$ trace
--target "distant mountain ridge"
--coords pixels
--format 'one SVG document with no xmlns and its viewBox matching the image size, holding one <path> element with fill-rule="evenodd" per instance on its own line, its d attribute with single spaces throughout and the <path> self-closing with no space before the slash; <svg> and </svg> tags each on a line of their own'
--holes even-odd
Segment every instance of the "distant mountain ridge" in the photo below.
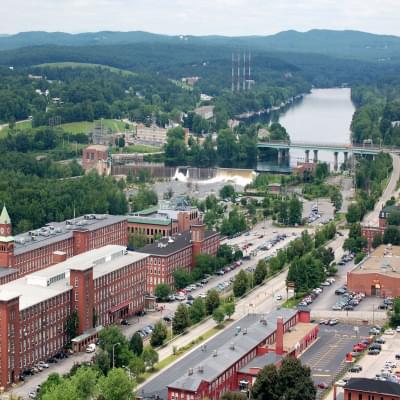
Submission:
<svg viewBox="0 0 400 400">
<path fill-rule="evenodd" d="M 301 32 L 290 30 L 267 36 L 243 36 L 233 37 L 213 35 L 207 36 L 176 35 L 172 36 L 139 31 L 123 32 L 104 31 L 73 34 L 61 32 L 45 32 L 37 31 L 20 33 L 13 35 L 0 36 L 0 50 L 8 50 L 26 47 L 47 45 L 66 46 L 81 46 L 114 45 L 142 43 L 156 43 L 173 44 L 180 43 L 225 46 L 236 48 L 253 48 L 259 50 L 268 50 L 303 53 L 314 53 L 343 58 L 359 59 L 369 61 L 386 62 L 390 61 L 400 62 L 400 37 L 387 35 L 380 35 L 351 30 L 339 31 L 314 29 L 306 32 Z"/>
</svg>

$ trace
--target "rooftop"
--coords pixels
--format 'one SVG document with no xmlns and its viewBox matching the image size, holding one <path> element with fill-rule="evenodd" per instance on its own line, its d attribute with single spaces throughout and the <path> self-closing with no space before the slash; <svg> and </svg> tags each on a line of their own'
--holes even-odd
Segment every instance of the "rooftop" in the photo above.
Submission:
<svg viewBox="0 0 400 400">
<path fill-rule="evenodd" d="M 297 324 L 284 334 L 283 340 L 284 351 L 289 352 L 295 348 L 301 340 L 318 325 L 314 323 L 306 323 L 298 322 Z"/>
<path fill-rule="evenodd" d="M 374 251 L 355 269 L 350 273 L 357 274 L 363 274 L 372 273 L 383 274 L 388 276 L 400 278 L 400 246 L 381 245 Z"/>
<path fill-rule="evenodd" d="M 379 394 L 384 395 L 391 395 L 400 396 L 400 384 L 392 382 L 386 381 L 382 381 L 373 379 L 365 378 L 351 378 L 345 386 L 345 389 L 355 390 L 365 392 L 370 392 Z"/>
<path fill-rule="evenodd" d="M 104 145 L 94 144 L 93 145 L 89 145 L 86 149 L 87 150 L 91 150 L 104 151 L 108 151 L 108 147 Z"/>
<path fill-rule="evenodd" d="M 73 237 L 73 231 L 92 231 L 126 220 L 127 216 L 119 216 L 104 214 L 89 214 L 61 222 L 52 222 L 45 225 L 44 227 L 17 235 L 14 237 L 15 247 L 14 254 L 17 255 L 54 243 Z"/>
<path fill-rule="evenodd" d="M 168 385 L 168 387 L 179 389 L 196 390 L 202 381 L 211 382 L 215 379 L 228 368 L 261 343 L 268 337 L 276 331 L 276 322 L 278 317 L 283 317 L 285 322 L 294 316 L 298 311 L 284 308 L 274 311 L 266 315 L 253 315 L 253 320 L 247 328 L 246 335 L 243 330 L 236 336 L 234 335 L 227 339 L 219 348 L 205 358 L 200 364 L 193 366 L 193 374 L 187 372 L 174 382 Z"/>
<path fill-rule="evenodd" d="M 145 246 L 136 251 L 152 255 L 165 256 L 172 254 L 192 245 L 191 236 L 191 232 L 187 231 L 171 237 L 166 237 L 156 240 L 152 243 Z M 212 231 L 205 231 L 204 235 L 205 239 L 219 233 Z"/>
<path fill-rule="evenodd" d="M 155 225 L 161 225 L 166 226 L 171 224 L 172 220 L 166 216 L 159 214 L 152 215 L 146 216 L 130 216 L 128 219 L 128 223 L 146 224 Z"/>
<path fill-rule="evenodd" d="M 20 310 L 24 309 L 67 291 L 71 288 L 69 280 L 70 270 L 79 270 L 83 271 L 92 267 L 94 279 L 102 276 L 131 264 L 147 257 L 147 254 L 132 252 L 127 252 L 125 246 L 113 245 L 109 245 L 70 258 L 65 261 L 39 271 L 35 272 L 24 277 L 0 286 L 0 301 L 5 301 L 18 296 L 20 297 Z"/>
<path fill-rule="evenodd" d="M 11 223 L 11 221 L 6 207 L 4 204 L 2 211 L 0 215 L 0 224 L 4 224 L 6 225 Z"/>
<path fill-rule="evenodd" d="M 284 358 L 283 357 L 282 355 L 279 355 L 274 352 L 270 352 L 263 355 L 256 357 L 247 364 L 242 368 L 238 371 L 240 372 L 249 374 L 251 369 L 261 369 L 268 365 L 272 364 L 275 365 Z"/>
</svg>

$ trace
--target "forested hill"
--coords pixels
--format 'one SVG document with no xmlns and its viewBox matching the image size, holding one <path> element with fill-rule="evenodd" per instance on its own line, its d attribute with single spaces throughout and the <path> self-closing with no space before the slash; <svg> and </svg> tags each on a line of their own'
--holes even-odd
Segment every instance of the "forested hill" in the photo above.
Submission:
<svg viewBox="0 0 400 400">
<path fill-rule="evenodd" d="M 25 32 L 12 35 L 0 36 L 0 50 L 14 49 L 24 47 L 47 45 L 72 46 L 116 45 L 140 43 L 153 43 L 176 44 L 180 43 L 225 46 L 240 48 L 247 47 L 261 50 L 320 54 L 329 55 L 334 57 L 383 62 L 400 62 L 400 38 L 395 36 L 379 35 L 363 32 L 346 30 L 340 31 L 314 29 L 307 32 L 287 31 L 267 36 L 241 36 L 237 37 L 215 36 L 170 36 L 138 31 L 128 32 L 112 32 L 106 31 L 102 32 L 73 34 L 58 32 L 51 33 L 45 32 Z"/>
</svg>

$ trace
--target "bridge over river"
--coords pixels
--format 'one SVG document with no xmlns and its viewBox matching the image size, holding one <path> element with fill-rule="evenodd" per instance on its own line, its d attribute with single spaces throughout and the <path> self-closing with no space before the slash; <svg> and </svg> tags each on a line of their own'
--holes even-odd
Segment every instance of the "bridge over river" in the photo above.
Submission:
<svg viewBox="0 0 400 400">
<path fill-rule="evenodd" d="M 320 150 L 333 152 L 334 156 L 334 169 L 338 170 L 338 157 L 339 153 L 343 152 L 345 162 L 347 162 L 348 156 L 349 154 L 368 155 L 375 155 L 381 152 L 393 152 L 397 153 L 400 152 L 400 148 L 379 146 L 376 146 L 368 144 L 363 145 L 351 144 L 329 143 L 323 142 L 325 143 L 294 141 L 289 142 L 287 141 L 270 141 L 268 142 L 259 142 L 257 145 L 258 149 L 267 148 L 277 149 L 278 153 L 278 164 L 280 164 L 288 157 L 288 153 L 290 149 L 304 150 L 305 154 L 305 161 L 306 163 L 310 162 L 310 151 L 313 151 L 313 161 L 314 163 L 318 162 L 318 151 Z"/>
</svg>

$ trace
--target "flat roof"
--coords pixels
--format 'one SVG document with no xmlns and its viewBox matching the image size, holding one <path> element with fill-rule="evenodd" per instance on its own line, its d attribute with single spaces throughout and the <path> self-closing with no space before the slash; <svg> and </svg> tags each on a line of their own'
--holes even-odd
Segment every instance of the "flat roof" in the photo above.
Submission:
<svg viewBox="0 0 400 400">
<path fill-rule="evenodd" d="M 381 245 L 374 251 L 362 262 L 352 271 L 351 270 L 351 274 L 367 274 L 374 273 L 388 276 L 398 278 L 400 278 L 400 246 L 393 246 Z"/>
<path fill-rule="evenodd" d="M 297 310 L 283 308 L 264 315 L 252 315 L 248 317 L 254 319 L 247 328 L 247 333 L 244 335 L 242 330 L 238 335 L 234 335 L 226 340 L 224 344 L 216 351 L 217 353 L 210 354 L 199 364 L 193 366 L 193 374 L 189 375 L 187 370 L 184 374 L 174 382 L 168 385 L 168 387 L 178 389 L 184 389 L 192 391 L 196 390 L 202 381 L 211 382 L 250 351 L 261 343 L 268 337 L 276 331 L 276 323 L 278 317 L 283 317 L 285 322 L 297 314 Z"/>
<path fill-rule="evenodd" d="M 183 249 L 192 245 L 191 235 L 191 231 L 186 231 L 170 237 L 164 237 L 149 244 L 137 250 L 139 252 L 143 252 L 152 255 L 167 256 Z M 212 236 L 218 235 L 218 232 L 210 231 L 205 231 L 205 239 Z"/>
<path fill-rule="evenodd" d="M 18 271 L 17 269 L 13 268 L 4 267 L 0 267 L 0 278 L 10 275 L 11 275 Z"/>
<path fill-rule="evenodd" d="M 263 355 L 259 356 L 256 357 L 238 371 L 240 372 L 249 374 L 251 369 L 261 369 L 268 365 L 272 364 L 275 365 L 284 358 L 283 357 L 282 355 L 279 355 L 274 352 L 270 352 Z"/>
<path fill-rule="evenodd" d="M 296 325 L 290 328 L 290 331 L 285 332 L 283 339 L 283 346 L 285 351 L 290 351 L 296 347 L 300 340 L 301 340 L 318 325 L 314 323 L 306 323 L 298 322 Z"/>
<path fill-rule="evenodd" d="M 364 392 L 370 392 L 379 394 L 384 395 L 389 395 L 400 396 L 400 384 L 394 382 L 386 381 L 382 381 L 374 379 L 366 378 L 351 378 L 344 387 L 346 389 L 359 391 Z"/>
<path fill-rule="evenodd" d="M 14 248 L 14 254 L 17 255 L 55 243 L 73 237 L 73 231 L 93 231 L 122 221 L 127 220 L 127 216 L 103 214 L 88 214 L 88 215 L 77 217 L 77 218 L 60 222 L 51 222 L 45 225 L 44 227 L 17 235 L 14 238 L 15 247 Z"/>
<path fill-rule="evenodd" d="M 63 293 L 69 291 L 71 288 L 69 280 L 70 270 L 78 270 L 83 271 L 91 267 L 93 268 L 93 278 L 95 279 L 138 261 L 147 258 L 147 254 L 135 252 L 127 252 L 126 247 L 117 245 L 108 245 L 101 248 L 93 250 L 70 258 L 65 261 L 44 269 L 40 270 L 21 278 L 0 286 L 0 301 L 7 301 L 11 298 L 20 296 L 20 310 L 27 308 Z"/>
<path fill-rule="evenodd" d="M 144 224 L 151 225 L 159 225 L 166 226 L 170 225 L 173 221 L 169 218 L 166 218 L 161 215 L 156 214 L 158 215 L 152 215 L 144 217 L 145 216 L 133 216 L 128 218 L 128 223 Z"/>
<path fill-rule="evenodd" d="M 104 145 L 96 144 L 92 144 L 94 145 L 90 145 L 84 149 L 87 150 L 93 150 L 104 151 L 108 151 L 108 147 Z"/>
</svg>

